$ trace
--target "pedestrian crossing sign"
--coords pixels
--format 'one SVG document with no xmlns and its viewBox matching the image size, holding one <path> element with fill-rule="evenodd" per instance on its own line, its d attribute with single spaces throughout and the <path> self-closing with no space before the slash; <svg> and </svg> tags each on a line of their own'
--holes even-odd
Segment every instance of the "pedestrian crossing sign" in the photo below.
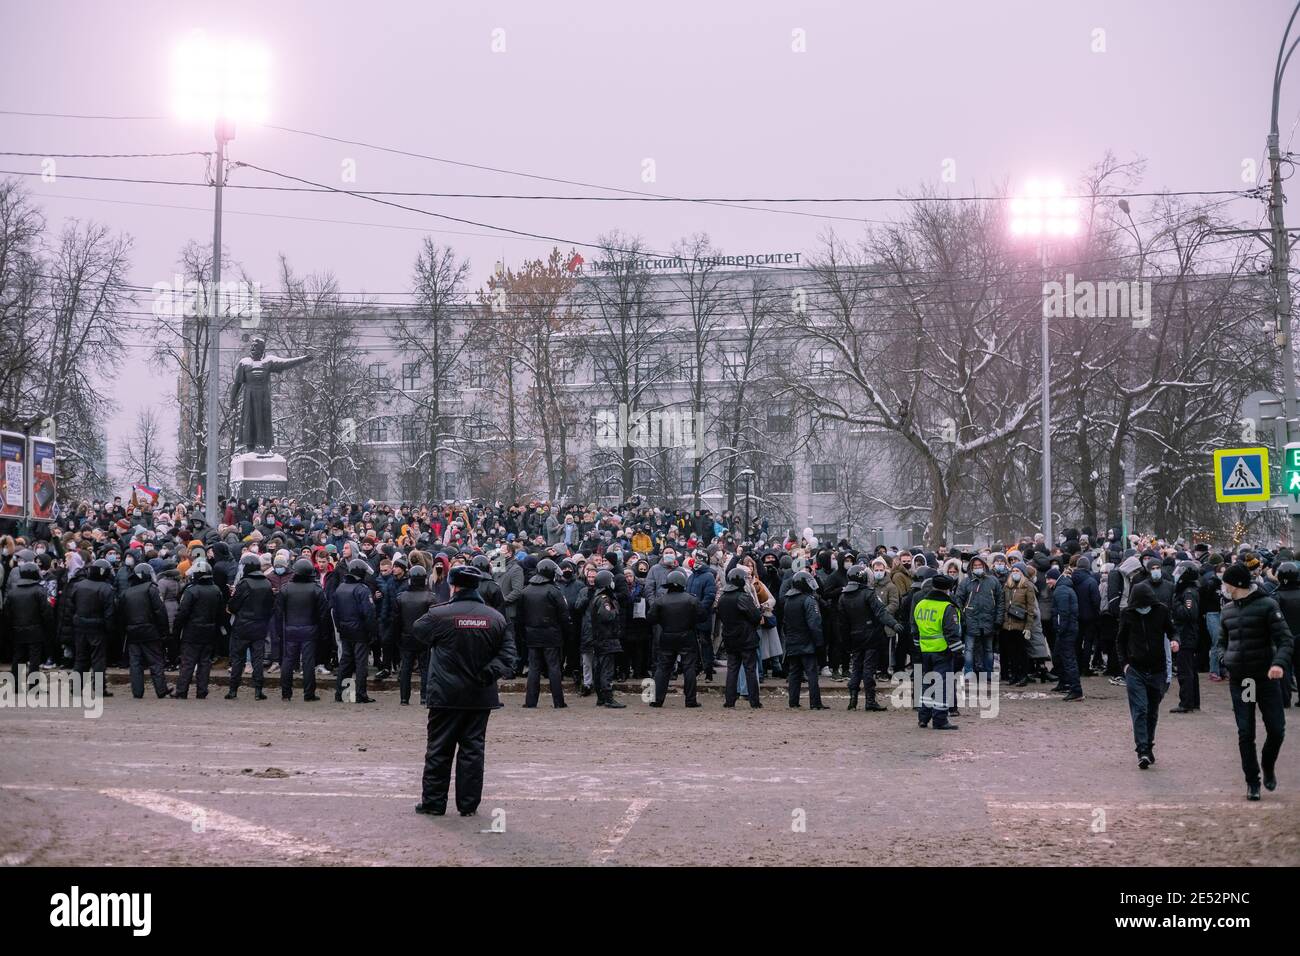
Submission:
<svg viewBox="0 0 1300 956">
<path fill-rule="evenodd" d="M 1222 449 L 1214 451 L 1213 456 L 1216 485 L 1216 501 L 1223 503 L 1265 501 L 1270 499 L 1269 462 L 1269 450 L 1265 447 Z"/>
</svg>

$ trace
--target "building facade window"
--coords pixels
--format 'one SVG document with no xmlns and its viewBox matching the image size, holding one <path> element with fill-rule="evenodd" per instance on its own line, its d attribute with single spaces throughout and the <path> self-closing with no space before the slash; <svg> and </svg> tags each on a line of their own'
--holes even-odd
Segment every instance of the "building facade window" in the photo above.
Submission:
<svg viewBox="0 0 1300 956">
<path fill-rule="evenodd" d="M 791 405 L 787 402 L 772 402 L 767 404 L 766 411 L 766 431 L 770 434 L 787 434 L 792 431 L 793 423 Z"/>
<path fill-rule="evenodd" d="M 388 438 L 388 428 L 386 420 L 382 418 L 378 418 L 370 421 L 367 427 L 367 438 L 370 443 L 379 443 L 386 442 Z"/>
<path fill-rule="evenodd" d="M 405 391 L 412 391 L 418 388 L 420 373 L 420 362 L 407 362 L 402 364 L 402 389 Z"/>
<path fill-rule="evenodd" d="M 367 380 L 370 387 L 375 390 L 382 390 L 386 389 L 388 384 L 386 368 L 383 363 L 371 363 L 368 368 Z"/>
<path fill-rule="evenodd" d="M 811 469 L 811 490 L 813 494 L 832 493 L 837 490 L 836 470 L 834 464 L 812 464 Z"/>
<path fill-rule="evenodd" d="M 781 463 L 767 465 L 763 473 L 763 480 L 766 494 L 773 495 L 783 494 L 787 495 L 793 493 L 794 485 L 794 474 L 792 465 Z"/>
<path fill-rule="evenodd" d="M 834 350 L 829 347 L 818 347 L 812 351 L 810 359 L 810 374 L 815 375 L 828 374 L 835 371 L 835 359 Z"/>
</svg>

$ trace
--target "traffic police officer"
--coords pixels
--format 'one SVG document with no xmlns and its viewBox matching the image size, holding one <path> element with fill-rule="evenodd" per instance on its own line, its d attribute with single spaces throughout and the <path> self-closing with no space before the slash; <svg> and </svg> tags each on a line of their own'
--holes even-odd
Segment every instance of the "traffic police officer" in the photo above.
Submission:
<svg viewBox="0 0 1300 956">
<path fill-rule="evenodd" d="M 964 647 L 961 628 L 960 613 L 950 595 L 955 582 L 948 575 L 936 575 L 930 579 L 930 589 L 922 593 L 912 606 L 914 645 L 921 658 L 922 672 L 920 684 L 913 690 L 919 702 L 918 721 L 920 727 L 932 726 L 937 730 L 958 730 L 948 719 L 947 681 L 951 672 L 952 655 Z M 926 690 L 925 685 L 930 683 L 936 685 Z M 929 674 L 937 675 L 927 680 Z"/>
<path fill-rule="evenodd" d="M 451 599 L 431 608 L 412 625 L 414 639 L 429 649 L 426 697 L 429 714 L 421 801 L 415 808 L 419 814 L 445 815 L 453 756 L 456 764 L 456 807 L 462 816 L 474 815 L 482 797 L 486 732 L 490 711 L 501 706 L 496 682 L 513 674 L 515 652 L 512 632 L 501 613 L 487 606 L 477 592 L 482 572 L 471 566 L 458 566 L 450 572 Z"/>
</svg>

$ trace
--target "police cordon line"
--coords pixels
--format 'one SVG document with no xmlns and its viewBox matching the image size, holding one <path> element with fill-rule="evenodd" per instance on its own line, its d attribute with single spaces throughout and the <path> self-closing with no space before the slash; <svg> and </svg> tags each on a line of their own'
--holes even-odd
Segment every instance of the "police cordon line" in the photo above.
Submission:
<svg viewBox="0 0 1300 956">
<path fill-rule="evenodd" d="M 1082 677 L 1101 675 L 1126 690 L 1139 769 L 1153 767 L 1159 706 L 1176 673 L 1179 685 L 1178 715 L 1200 711 L 1200 672 L 1229 687 L 1249 795 L 1276 785 L 1275 766 L 1294 689 L 1293 634 L 1300 626 L 1300 570 L 1288 548 L 1210 549 L 1210 544 L 1069 529 L 1049 548 L 1041 534 L 989 547 L 855 547 L 850 541 L 822 542 L 810 529 L 774 531 L 763 517 L 744 528 L 736 515 L 650 506 L 643 498 L 613 506 L 454 501 L 440 505 L 312 504 L 292 498 L 222 501 L 223 522 L 210 529 L 190 505 L 123 505 L 120 500 L 84 504 L 26 537 L 3 537 L 3 654 L 29 674 L 64 667 L 102 679 L 109 662 L 127 664 L 133 697 L 144 698 L 146 669 L 156 697 L 207 698 L 214 660 L 230 660 L 228 699 L 236 698 L 248 670 L 257 701 L 277 677 L 283 700 L 317 701 L 317 677 L 334 677 L 334 700 L 369 704 L 369 669 L 397 677 L 399 704 L 409 705 L 418 680 L 420 703 L 441 716 L 429 732 L 442 748 L 480 737 L 500 679 L 526 677 L 523 707 L 537 708 L 545 676 L 553 708 L 567 708 L 564 681 L 605 708 L 622 709 L 615 681 L 643 681 L 645 704 L 664 707 L 672 679 L 680 674 L 684 707 L 699 708 L 699 676 L 709 683 L 725 658 L 724 708 L 764 706 L 758 690 L 765 679 L 784 678 L 788 707 L 822 709 L 822 681 L 846 681 L 849 710 L 880 711 L 876 680 L 909 681 L 919 727 L 955 730 L 963 686 L 1003 688 L 1050 682 L 1066 703 L 1084 700 Z M 1254 748 L 1257 710 L 1268 734 L 1261 754 Z"/>
</svg>

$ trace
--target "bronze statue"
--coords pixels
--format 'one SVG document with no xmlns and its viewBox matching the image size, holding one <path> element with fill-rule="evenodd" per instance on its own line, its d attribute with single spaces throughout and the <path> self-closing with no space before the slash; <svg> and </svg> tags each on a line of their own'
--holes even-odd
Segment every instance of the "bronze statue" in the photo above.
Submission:
<svg viewBox="0 0 1300 956">
<path fill-rule="evenodd" d="M 271 374 L 284 371 L 311 360 L 311 355 L 288 358 L 264 356 L 266 340 L 258 336 L 250 342 L 251 355 L 241 359 L 236 369 L 232 390 L 232 404 L 237 403 L 242 388 L 245 394 L 240 416 L 238 447 L 261 454 L 269 453 L 274 443 L 270 381 Z"/>
</svg>

